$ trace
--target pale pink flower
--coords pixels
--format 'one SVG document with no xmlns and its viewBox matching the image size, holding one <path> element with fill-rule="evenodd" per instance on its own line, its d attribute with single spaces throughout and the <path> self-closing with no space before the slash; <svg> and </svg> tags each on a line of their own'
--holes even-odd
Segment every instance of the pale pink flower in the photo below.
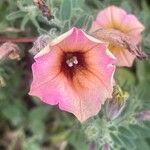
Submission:
<svg viewBox="0 0 150 150">
<path fill-rule="evenodd" d="M 85 121 L 88 118 L 97 114 L 101 108 L 101 106 L 107 98 L 111 96 L 113 88 L 112 81 L 113 83 L 113 75 L 115 68 L 114 64 L 115 60 L 114 56 L 107 50 L 107 46 L 105 43 L 98 40 L 88 35 L 81 30 L 76 28 L 72 28 L 71 30 L 62 35 L 56 39 L 51 41 L 46 47 L 35 56 L 35 62 L 32 67 L 33 75 L 33 80 L 29 94 L 40 98 L 44 102 L 51 105 L 57 105 L 58 103 L 60 109 L 73 113 L 81 122 Z"/>
<path fill-rule="evenodd" d="M 132 43 L 132 45 L 138 45 L 141 40 L 141 33 L 144 29 L 144 27 L 138 20 L 134 15 L 129 14 L 128 15 L 126 11 L 118 7 L 114 6 L 108 6 L 110 7 L 106 8 L 98 13 L 96 20 L 93 23 L 91 30 L 91 32 L 93 32 L 101 28 L 110 31 L 107 33 L 114 30 L 114 32 L 115 34 L 117 30 L 118 31 L 117 38 L 122 38 L 123 33 L 124 35 L 124 40 L 123 38 L 122 41 L 123 43 L 125 38 L 126 41 L 128 39 L 126 38 L 127 36 L 129 40 L 128 43 Z M 117 65 L 120 66 L 128 66 L 128 67 L 132 66 L 133 62 L 135 58 L 135 55 L 131 54 L 124 46 L 124 48 L 119 46 L 114 43 L 113 45 L 111 40 L 110 42 L 109 47 L 109 48 L 112 53 L 116 56 L 117 60 Z M 115 39 L 116 37 L 115 36 L 113 40 L 115 40 Z M 121 39 L 116 39 L 116 40 L 120 40 Z M 111 39 L 109 38 L 107 37 L 107 39 Z M 101 32 L 100 30 L 99 32 Z M 111 34 L 110 36 L 112 36 Z M 119 42 L 118 44 L 120 44 Z"/>
</svg>

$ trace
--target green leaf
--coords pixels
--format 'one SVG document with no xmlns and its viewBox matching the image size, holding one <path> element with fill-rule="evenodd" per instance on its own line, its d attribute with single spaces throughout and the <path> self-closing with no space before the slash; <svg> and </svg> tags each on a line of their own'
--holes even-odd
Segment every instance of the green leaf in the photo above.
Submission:
<svg viewBox="0 0 150 150">
<path fill-rule="evenodd" d="M 115 144 L 122 145 L 122 141 L 118 138 L 118 136 L 113 133 L 110 133 L 110 135 L 112 139 L 112 140 Z"/>
<path fill-rule="evenodd" d="M 142 127 L 138 125 L 130 125 L 129 127 L 131 131 L 132 129 L 132 131 L 136 136 L 137 138 L 150 137 L 150 133 L 149 135 L 150 131 L 150 128 Z"/>
<path fill-rule="evenodd" d="M 119 0 L 107 0 L 105 1 L 109 3 L 109 5 L 120 5 L 121 1 Z"/>
<path fill-rule="evenodd" d="M 120 127 L 119 128 L 119 133 L 122 134 L 122 135 L 132 139 L 136 137 L 136 136 L 133 131 L 128 128 L 126 128 L 122 126 Z"/>
<path fill-rule="evenodd" d="M 0 32 L 6 32 L 5 29 L 7 28 L 8 24 L 5 22 L 1 22 L 0 25 Z"/>
<path fill-rule="evenodd" d="M 122 68 L 118 68 L 115 75 L 116 82 L 117 80 L 120 85 L 121 86 L 127 85 L 126 86 L 128 87 L 133 86 L 135 83 L 136 82 L 135 77 L 133 73 L 127 69 Z"/>
<path fill-rule="evenodd" d="M 68 140 L 68 142 L 74 146 L 74 148 L 76 148 L 78 150 L 87 150 L 88 149 L 85 136 L 82 132 L 76 131 L 78 132 L 73 132 L 70 136 Z"/>
<path fill-rule="evenodd" d="M 64 33 L 70 29 L 70 21 L 68 20 L 67 22 L 66 20 L 62 29 L 61 33 Z"/>
<path fill-rule="evenodd" d="M 78 8 L 83 6 L 85 2 L 85 0 L 71 0 L 72 4 L 73 9 L 74 8 Z"/>
<path fill-rule="evenodd" d="M 72 7 L 71 0 L 62 0 L 62 1 L 60 9 L 60 18 L 62 21 L 69 20 L 71 16 L 71 11 Z"/>
<path fill-rule="evenodd" d="M 139 91 L 141 94 L 140 93 L 140 98 L 143 106 L 144 104 L 145 106 L 145 101 L 148 108 L 149 106 L 150 108 L 150 100 L 149 102 L 150 96 L 150 92 L 149 88 L 150 86 L 150 82 L 149 81 L 145 81 L 145 82 L 139 84 L 138 87 Z"/>
<path fill-rule="evenodd" d="M 25 150 L 41 150 L 38 144 L 34 143 L 29 143 L 28 145 L 27 143 L 24 149 Z"/>
<path fill-rule="evenodd" d="M 150 145 L 147 143 L 145 139 L 136 139 L 135 138 L 134 143 L 136 147 L 136 150 L 150 150 Z"/>
<path fill-rule="evenodd" d="M 74 26 L 78 28 L 82 28 L 85 27 L 85 26 L 87 22 L 88 16 L 85 14 L 80 17 L 78 19 L 75 23 Z"/>
<path fill-rule="evenodd" d="M 77 4 L 77 0 L 71 0 L 72 6 L 74 8 L 75 8 Z"/>
<path fill-rule="evenodd" d="M 64 131 L 59 133 L 53 134 L 50 138 L 52 142 L 56 144 L 57 143 L 61 143 L 59 142 L 65 141 L 68 136 L 70 132 L 71 131 L 66 130 Z"/>
<path fill-rule="evenodd" d="M 123 1 L 121 4 L 121 8 L 125 9 L 129 14 L 130 12 L 131 14 L 132 10 L 131 6 L 128 1 Z"/>
<path fill-rule="evenodd" d="M 149 60 L 141 61 L 137 60 L 136 63 L 136 71 L 139 82 L 141 83 L 145 82 L 150 81 L 150 69 L 149 71 L 150 65 L 150 61 Z"/>
<path fill-rule="evenodd" d="M 92 8 L 98 9 L 102 8 L 100 7 L 103 6 L 104 2 L 102 5 L 102 2 L 99 0 L 91 0 L 93 1 L 89 0 L 86 0 L 87 5 Z"/>
<path fill-rule="evenodd" d="M 3 108 L 1 108 L 2 113 L 10 122 L 11 120 L 11 122 L 14 126 L 18 126 L 21 125 L 26 118 L 26 115 L 27 111 L 25 107 L 24 108 L 24 104 L 19 101 L 17 101 L 13 104 L 9 104 L 7 105 Z"/>
<path fill-rule="evenodd" d="M 44 106 L 40 106 L 38 107 L 37 107 L 31 110 L 31 111 L 29 114 L 28 126 L 30 130 L 31 129 L 33 133 L 38 134 L 36 135 L 41 135 L 41 137 L 44 131 L 44 120 L 46 117 L 48 113 L 48 108 Z"/>
<path fill-rule="evenodd" d="M 150 128 L 150 121 L 143 121 L 143 123 L 146 128 Z"/>
<path fill-rule="evenodd" d="M 39 106 L 34 108 L 33 108 L 30 113 L 29 116 L 29 117 L 31 120 L 35 118 L 37 119 L 35 120 L 41 120 L 45 119 L 46 116 L 48 112 L 48 107 L 46 106 Z"/>
<path fill-rule="evenodd" d="M 88 16 L 85 27 L 85 30 L 88 31 L 90 30 L 93 22 L 93 16 Z"/>
<path fill-rule="evenodd" d="M 27 14 L 26 16 L 24 16 L 23 20 L 22 18 L 21 27 L 20 25 L 21 30 L 25 30 L 25 27 L 28 22 L 30 18 L 29 18 Z"/>
<path fill-rule="evenodd" d="M 125 148 L 129 149 L 133 149 L 131 150 L 135 149 L 135 145 L 133 141 L 133 139 L 132 141 L 129 137 L 123 136 L 120 134 L 118 134 L 118 137 L 122 142 Z"/>
<path fill-rule="evenodd" d="M 137 59 L 136 64 L 136 69 L 137 67 L 136 71 L 137 77 L 140 82 L 141 82 L 145 81 L 145 77 L 146 73 L 145 66 L 143 61 L 138 61 Z"/>
<path fill-rule="evenodd" d="M 21 11 L 15 11 L 17 12 L 13 12 L 7 16 L 6 15 L 6 19 L 10 21 L 13 20 L 24 17 L 25 16 L 25 12 Z"/>
<path fill-rule="evenodd" d="M 39 34 L 39 35 L 48 34 L 47 32 L 48 31 L 42 28 L 38 28 L 37 30 Z"/>
<path fill-rule="evenodd" d="M 28 138 L 30 139 L 25 139 L 25 140 L 23 144 L 23 150 L 41 150 L 41 149 L 38 143 L 37 143 L 35 138 Z"/>
<path fill-rule="evenodd" d="M 44 123 L 44 122 L 37 120 L 33 119 L 35 120 L 30 121 L 28 127 L 33 133 L 34 134 L 38 136 L 40 138 L 43 136 L 45 128 Z"/>
<path fill-rule="evenodd" d="M 37 30 L 40 29 L 40 26 L 36 19 L 36 18 L 31 16 L 30 19 L 33 24 L 37 29 Z"/>
</svg>

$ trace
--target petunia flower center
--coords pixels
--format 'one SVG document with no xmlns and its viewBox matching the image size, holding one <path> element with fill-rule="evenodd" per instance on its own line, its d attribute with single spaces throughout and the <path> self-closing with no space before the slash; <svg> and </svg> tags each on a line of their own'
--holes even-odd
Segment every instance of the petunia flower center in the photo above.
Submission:
<svg viewBox="0 0 150 150">
<path fill-rule="evenodd" d="M 71 77 L 72 78 L 77 72 L 78 71 L 85 68 L 86 64 L 85 61 L 84 54 L 80 52 L 65 52 L 63 55 L 61 65 L 61 69 L 67 77 Z"/>
<path fill-rule="evenodd" d="M 73 66 L 78 64 L 78 61 L 76 56 L 74 56 L 71 58 L 66 60 L 66 62 L 69 67 L 73 67 Z"/>
</svg>

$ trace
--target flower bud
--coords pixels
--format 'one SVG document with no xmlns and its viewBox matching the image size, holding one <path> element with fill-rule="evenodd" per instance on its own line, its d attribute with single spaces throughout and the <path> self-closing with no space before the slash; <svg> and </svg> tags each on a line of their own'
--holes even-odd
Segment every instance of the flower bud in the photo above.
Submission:
<svg viewBox="0 0 150 150">
<path fill-rule="evenodd" d="M 88 150 L 95 150 L 95 144 L 96 143 L 92 142 L 88 144 Z"/>
<path fill-rule="evenodd" d="M 128 94 L 128 93 L 122 91 L 120 87 L 117 85 L 115 86 L 114 86 L 113 90 L 112 99 L 109 99 L 107 102 L 106 111 L 106 115 L 108 120 L 113 120 L 119 116 L 124 108 L 126 103 L 126 101 L 129 95 Z"/>
<path fill-rule="evenodd" d="M 110 145 L 107 143 L 106 143 L 102 146 L 102 150 L 110 150 Z"/>
<path fill-rule="evenodd" d="M 150 110 L 146 110 L 146 111 L 134 113 L 136 114 L 134 115 L 136 119 L 144 121 L 150 121 Z"/>
</svg>

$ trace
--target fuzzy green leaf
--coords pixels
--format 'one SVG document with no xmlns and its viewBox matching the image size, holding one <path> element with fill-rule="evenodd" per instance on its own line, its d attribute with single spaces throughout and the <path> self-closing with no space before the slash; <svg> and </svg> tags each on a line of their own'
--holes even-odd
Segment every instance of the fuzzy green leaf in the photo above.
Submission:
<svg viewBox="0 0 150 150">
<path fill-rule="evenodd" d="M 36 135 L 41 135 L 41 137 L 44 131 L 44 123 L 43 125 L 44 120 L 46 117 L 48 113 L 48 108 L 44 106 L 40 106 L 38 107 L 37 107 L 31 110 L 31 111 L 29 114 L 28 126 L 30 130 L 31 129 L 33 133 L 38 134 Z"/>
<path fill-rule="evenodd" d="M 110 135 L 112 139 L 115 144 L 122 145 L 122 141 L 120 140 L 116 134 L 112 133 L 110 133 Z"/>
<path fill-rule="evenodd" d="M 127 69 L 122 68 L 118 68 L 115 75 L 116 81 L 118 81 L 118 83 L 122 86 L 127 85 L 125 86 L 129 86 L 129 87 L 134 85 L 135 83 L 135 77 L 133 73 Z"/>
<path fill-rule="evenodd" d="M 25 16 L 25 12 L 21 11 L 15 11 L 17 12 L 13 12 L 6 17 L 6 19 L 10 21 L 13 20 L 24 17 Z"/>
<path fill-rule="evenodd" d="M 62 0 L 61 6 L 60 9 L 60 19 L 64 21 L 67 20 L 69 20 L 71 16 L 71 11 L 72 7 L 71 0 Z"/>
<path fill-rule="evenodd" d="M 138 125 L 131 125 L 129 126 L 130 130 L 132 130 L 133 133 L 136 134 L 137 138 L 150 137 L 150 128 L 142 127 Z"/>
<path fill-rule="evenodd" d="M 64 131 L 59 133 L 53 134 L 54 135 L 50 137 L 51 141 L 54 143 L 59 143 L 63 141 L 65 141 L 68 136 L 70 132 L 67 130 Z"/>
<path fill-rule="evenodd" d="M 25 119 L 27 111 L 25 107 L 24 108 L 24 104 L 19 101 L 19 102 L 14 103 L 16 104 L 9 104 L 7 105 L 3 108 L 1 108 L 2 113 L 7 119 L 11 121 L 11 122 L 14 126 L 18 126 L 21 125 L 26 118 Z"/>
<path fill-rule="evenodd" d="M 148 144 L 148 141 L 147 143 L 145 139 L 136 139 L 135 138 L 134 143 L 136 147 L 136 149 L 134 150 L 149 150 L 150 148 L 150 144 Z"/>
<path fill-rule="evenodd" d="M 134 149 L 135 147 L 134 141 L 129 138 L 129 137 L 121 135 L 122 134 L 118 134 L 118 137 L 122 142 L 125 148 L 130 149 Z"/>
<path fill-rule="evenodd" d="M 88 16 L 85 27 L 85 30 L 88 31 L 90 30 L 93 22 L 93 16 Z"/>
<path fill-rule="evenodd" d="M 70 21 L 69 20 L 65 22 L 63 27 L 61 33 L 63 33 L 67 32 L 70 28 Z"/>
<path fill-rule="evenodd" d="M 81 132 L 77 131 L 77 132 L 72 133 L 68 140 L 69 140 L 69 143 L 73 145 L 77 150 L 87 150 L 88 149 L 87 146 L 85 135 Z"/>
<path fill-rule="evenodd" d="M 74 26 L 80 28 L 86 27 L 85 26 L 87 22 L 88 16 L 85 14 L 83 15 L 79 18 L 78 19 L 75 23 Z"/>
<path fill-rule="evenodd" d="M 128 128 L 126 128 L 122 126 L 120 127 L 119 128 L 119 133 L 122 134 L 122 135 L 132 139 L 135 138 L 136 138 L 136 136 L 133 131 Z"/>
</svg>

